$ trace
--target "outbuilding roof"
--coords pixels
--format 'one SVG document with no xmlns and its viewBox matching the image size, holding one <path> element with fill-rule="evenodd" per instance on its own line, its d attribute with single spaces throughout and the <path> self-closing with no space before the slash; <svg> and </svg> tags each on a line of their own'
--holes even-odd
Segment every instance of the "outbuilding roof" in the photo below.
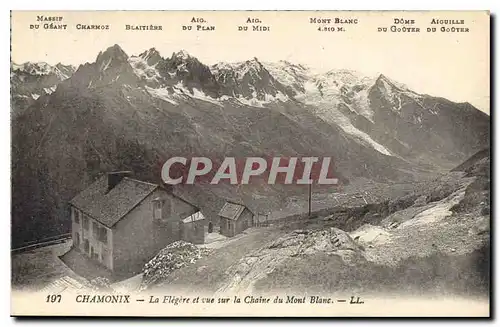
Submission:
<svg viewBox="0 0 500 327">
<path fill-rule="evenodd" d="M 235 220 L 239 218 L 246 207 L 242 205 L 230 202 L 226 202 L 219 212 L 219 216 L 230 219 Z"/>
<path fill-rule="evenodd" d="M 199 221 L 204 220 L 205 218 L 201 211 L 199 211 L 183 219 L 182 220 L 183 223 L 187 223 Z"/>
</svg>

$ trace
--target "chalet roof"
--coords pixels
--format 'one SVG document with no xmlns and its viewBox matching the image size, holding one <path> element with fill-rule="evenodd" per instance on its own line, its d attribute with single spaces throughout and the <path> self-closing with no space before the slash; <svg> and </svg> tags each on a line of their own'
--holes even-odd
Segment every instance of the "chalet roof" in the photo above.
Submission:
<svg viewBox="0 0 500 327">
<path fill-rule="evenodd" d="M 183 219 L 182 220 L 183 223 L 187 223 L 199 221 L 204 220 L 205 218 L 201 211 L 199 211 Z"/>
<path fill-rule="evenodd" d="M 222 217 L 234 220 L 240 219 L 239 218 L 246 207 L 242 205 L 234 203 L 228 202 L 226 202 L 220 211 L 218 215 Z"/>
<path fill-rule="evenodd" d="M 159 185 L 149 183 L 125 177 L 115 186 L 108 192 L 107 176 L 103 176 L 96 181 L 83 191 L 73 198 L 69 203 L 81 210 L 86 214 L 108 227 L 112 227 L 156 189 Z"/>
</svg>

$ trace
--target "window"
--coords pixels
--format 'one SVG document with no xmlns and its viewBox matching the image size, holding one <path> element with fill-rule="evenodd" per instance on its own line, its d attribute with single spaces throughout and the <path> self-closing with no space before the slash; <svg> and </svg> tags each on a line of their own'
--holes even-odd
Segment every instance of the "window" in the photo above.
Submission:
<svg viewBox="0 0 500 327">
<path fill-rule="evenodd" d="M 107 243 L 107 229 L 103 227 L 102 227 L 100 228 L 99 229 L 98 238 L 100 242 Z"/>
<path fill-rule="evenodd" d="M 84 229 L 88 229 L 89 227 L 89 221 L 88 217 L 84 215 L 83 218 L 83 227 Z"/>
<path fill-rule="evenodd" d="M 73 207 L 74 222 L 78 224 L 80 223 L 80 213 L 78 209 L 74 208 Z"/>
<path fill-rule="evenodd" d="M 161 220 L 162 218 L 162 211 L 163 203 L 161 199 L 156 199 L 152 201 L 153 209 L 153 219 L 156 220 Z"/>
<path fill-rule="evenodd" d="M 100 229 L 97 223 L 98 222 L 94 222 L 92 223 L 93 229 L 93 234 L 95 238 L 98 238 L 99 236 L 99 229 Z"/>
</svg>

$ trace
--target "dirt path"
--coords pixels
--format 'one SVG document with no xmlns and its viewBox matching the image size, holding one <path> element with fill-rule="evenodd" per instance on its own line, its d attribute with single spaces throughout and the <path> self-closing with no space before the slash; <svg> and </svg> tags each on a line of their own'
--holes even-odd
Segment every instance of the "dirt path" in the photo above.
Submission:
<svg viewBox="0 0 500 327">
<path fill-rule="evenodd" d="M 227 239 L 225 246 L 218 246 L 213 253 L 206 257 L 199 260 L 194 264 L 173 272 L 164 282 L 156 287 L 153 291 L 177 290 L 182 292 L 182 294 L 200 294 L 200 292 L 209 294 L 213 293 L 227 282 L 226 270 L 240 260 L 244 256 L 261 247 L 269 241 L 282 235 L 284 232 L 277 229 L 269 228 L 255 228 L 246 231 L 235 239 Z"/>
<path fill-rule="evenodd" d="M 265 278 L 279 267 L 283 265 L 288 259 L 303 256 L 310 256 L 320 252 L 323 253 L 336 254 L 346 262 L 351 262 L 360 252 L 360 248 L 349 236 L 346 232 L 336 228 L 330 228 L 318 231 L 298 230 L 283 236 L 273 241 L 268 242 L 266 246 L 247 255 L 240 260 L 226 271 L 227 283 L 217 290 L 216 294 L 220 295 L 241 294 L 241 293 L 250 294 L 254 292 L 255 284 L 260 280 Z"/>
<path fill-rule="evenodd" d="M 71 245 L 71 240 L 63 243 L 44 247 L 22 253 L 11 255 L 11 261 L 12 287 L 18 289 L 40 289 L 61 277 L 65 276 L 69 276 L 78 280 L 83 279 L 77 275 L 62 262 L 58 257 L 70 249 Z"/>
</svg>

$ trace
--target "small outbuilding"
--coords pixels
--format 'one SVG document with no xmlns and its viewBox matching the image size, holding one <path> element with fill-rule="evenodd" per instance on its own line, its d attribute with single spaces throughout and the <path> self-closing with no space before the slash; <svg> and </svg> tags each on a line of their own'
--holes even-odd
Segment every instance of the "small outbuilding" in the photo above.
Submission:
<svg viewBox="0 0 500 327">
<path fill-rule="evenodd" d="M 222 208 L 219 213 L 220 219 L 220 233 L 225 236 L 230 237 L 240 233 L 250 227 L 254 226 L 254 215 L 245 205 L 230 202 L 226 202 Z"/>
<path fill-rule="evenodd" d="M 204 216 L 201 211 L 195 213 L 181 220 L 181 232 L 182 234 L 181 239 L 188 242 L 195 244 L 201 244 L 205 243 L 206 223 L 206 220 Z"/>
</svg>

